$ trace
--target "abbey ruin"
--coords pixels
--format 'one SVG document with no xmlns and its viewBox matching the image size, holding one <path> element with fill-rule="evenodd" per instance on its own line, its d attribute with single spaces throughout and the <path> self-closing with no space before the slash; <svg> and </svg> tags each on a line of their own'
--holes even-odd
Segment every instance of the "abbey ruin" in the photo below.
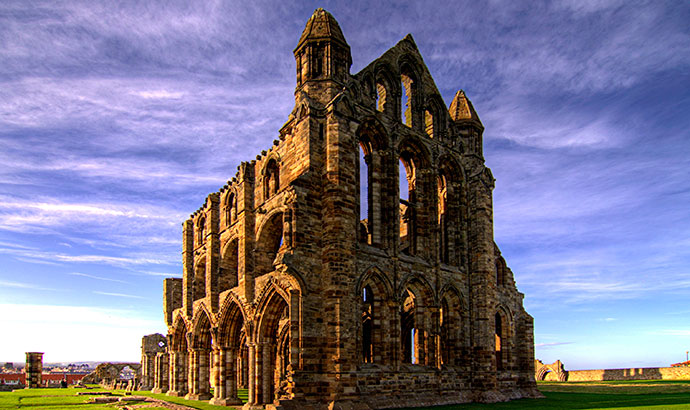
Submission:
<svg viewBox="0 0 690 410">
<path fill-rule="evenodd" d="M 241 405 L 237 389 L 248 388 L 249 398 L 244 408 L 324 409 L 329 408 L 373 409 L 480 401 L 488 402 L 539 396 L 534 380 L 533 319 L 524 309 L 512 274 L 493 239 L 492 174 L 485 165 L 482 150 L 483 125 L 465 93 L 459 90 L 447 109 L 412 37 L 408 36 L 356 74 L 350 74 L 351 50 L 335 18 L 320 8 L 309 19 L 295 49 L 296 71 L 295 105 L 272 147 L 248 162 L 241 163 L 235 176 L 217 192 L 209 194 L 202 206 L 183 224 L 183 278 L 164 281 L 164 310 L 169 333 L 164 351 L 150 353 L 153 391 L 226 405 Z"/>
</svg>

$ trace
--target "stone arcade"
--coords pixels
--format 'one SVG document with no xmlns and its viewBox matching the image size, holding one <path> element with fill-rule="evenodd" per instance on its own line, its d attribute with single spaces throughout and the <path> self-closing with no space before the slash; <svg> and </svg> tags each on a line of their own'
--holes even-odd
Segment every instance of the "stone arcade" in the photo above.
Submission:
<svg viewBox="0 0 690 410">
<path fill-rule="evenodd" d="M 248 388 L 249 398 L 246 408 L 324 409 L 333 407 L 367 409 L 480 401 L 495 401 L 539 396 L 534 380 L 533 319 L 524 309 L 512 275 L 493 240 L 492 195 L 494 180 L 481 154 L 483 126 L 466 94 L 458 90 L 448 110 L 411 36 L 406 37 L 357 74 L 350 75 L 351 51 L 334 17 L 320 8 L 310 17 L 294 51 L 296 67 L 295 105 L 273 146 L 249 162 L 242 162 L 236 175 L 219 192 L 211 193 L 201 207 L 183 225 L 183 278 L 164 281 L 164 311 L 169 331 L 167 348 L 153 357 L 154 390 L 219 404 L 239 404 L 237 389 Z"/>
</svg>

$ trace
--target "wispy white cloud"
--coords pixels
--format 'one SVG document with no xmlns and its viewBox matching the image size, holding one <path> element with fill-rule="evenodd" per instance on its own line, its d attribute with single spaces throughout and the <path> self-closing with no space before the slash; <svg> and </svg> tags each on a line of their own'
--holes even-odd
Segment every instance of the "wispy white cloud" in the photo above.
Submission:
<svg viewBox="0 0 690 410">
<path fill-rule="evenodd" d="M 545 349 L 547 348 L 556 346 L 573 344 L 573 342 L 552 342 L 548 343 L 539 343 L 535 344 L 535 347 L 538 348 Z"/>
<path fill-rule="evenodd" d="M 41 286 L 34 283 L 15 282 L 13 281 L 0 280 L 0 286 L 11 288 L 26 289 L 32 290 L 51 291 L 56 289 L 46 288 Z"/>
<path fill-rule="evenodd" d="M 99 276 L 82 273 L 76 272 L 70 272 L 69 275 L 84 277 L 97 280 L 113 282 L 124 283 L 126 284 L 130 282 L 127 282 L 122 280 L 110 278 L 102 277 Z"/>
<path fill-rule="evenodd" d="M 159 258 L 144 255 L 120 256 L 77 254 L 73 255 L 62 253 L 47 251 L 33 251 L 6 249 L 0 248 L 0 254 L 7 254 L 19 257 L 25 260 L 32 261 L 39 263 L 46 261 L 52 263 L 86 263 L 108 265 L 118 267 L 126 267 L 134 265 L 169 265 L 176 264 L 177 260 L 168 255 L 162 254 Z"/>
<path fill-rule="evenodd" d="M 94 294 L 117 297 L 127 298 L 134 299 L 146 299 L 143 297 L 135 295 L 118 293 L 110 292 L 97 291 L 93 291 Z"/>
</svg>

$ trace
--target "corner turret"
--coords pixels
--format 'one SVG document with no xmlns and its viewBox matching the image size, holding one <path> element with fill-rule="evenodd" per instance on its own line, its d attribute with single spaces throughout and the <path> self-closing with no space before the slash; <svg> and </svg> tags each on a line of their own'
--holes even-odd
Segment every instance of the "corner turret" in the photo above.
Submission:
<svg viewBox="0 0 690 410">
<path fill-rule="evenodd" d="M 297 85 L 296 92 L 303 91 L 313 97 L 318 96 L 318 100 L 325 104 L 345 85 L 350 75 L 349 71 L 352 64 L 350 48 L 337 22 L 333 16 L 321 8 L 317 8 L 309 19 L 294 51 L 296 62 Z"/>
<path fill-rule="evenodd" d="M 482 136 L 484 128 L 471 102 L 463 90 L 459 90 L 454 97 L 450 105 L 449 110 L 450 116 L 458 127 L 462 136 L 465 141 L 466 150 L 468 153 L 477 155 L 483 157 L 482 142 Z"/>
</svg>

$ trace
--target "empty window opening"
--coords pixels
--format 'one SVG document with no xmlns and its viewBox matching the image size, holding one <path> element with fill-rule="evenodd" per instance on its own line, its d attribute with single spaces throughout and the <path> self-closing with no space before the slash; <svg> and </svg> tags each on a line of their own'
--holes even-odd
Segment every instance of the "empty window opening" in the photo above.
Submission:
<svg viewBox="0 0 690 410">
<path fill-rule="evenodd" d="M 221 261 L 219 280 L 219 288 L 220 292 L 230 289 L 237 286 L 239 278 L 239 242 L 237 239 L 233 239 L 227 247 Z"/>
<path fill-rule="evenodd" d="M 361 318 L 362 324 L 362 361 L 365 363 L 373 363 L 373 343 L 372 332 L 373 310 L 373 295 L 370 287 L 366 286 L 363 290 L 362 301 L 362 314 Z"/>
<path fill-rule="evenodd" d="M 503 361 L 503 327 L 502 319 L 499 313 L 496 313 L 495 318 L 495 350 L 496 370 L 503 370 L 504 366 Z"/>
<path fill-rule="evenodd" d="M 411 104 L 413 96 L 412 91 L 413 83 L 412 78 L 405 74 L 401 74 L 401 88 L 402 92 L 401 99 L 401 117 L 403 124 L 404 124 L 410 127 L 412 126 L 412 104 Z"/>
<path fill-rule="evenodd" d="M 359 239 L 361 242 L 371 244 L 371 220 L 369 208 L 369 204 L 371 199 L 370 174 L 369 159 L 365 153 L 364 149 L 360 144 L 359 155 L 359 196 L 360 206 L 359 210 L 360 232 Z"/>
<path fill-rule="evenodd" d="M 441 262 L 448 263 L 449 259 L 448 232 L 447 219 L 447 183 L 446 176 L 442 174 L 438 179 L 438 188 L 437 192 L 438 196 L 438 219 L 439 233 L 440 255 Z"/>
<path fill-rule="evenodd" d="M 382 112 L 384 112 L 384 108 L 386 103 L 386 89 L 383 84 L 377 82 L 376 87 L 376 107 L 377 111 Z"/>
<path fill-rule="evenodd" d="M 256 272 L 258 276 L 273 271 L 273 263 L 279 251 L 283 244 L 283 213 L 276 213 L 263 226 L 259 235 L 256 251 Z"/>
<path fill-rule="evenodd" d="M 405 159 L 401 157 L 399 164 L 399 196 L 400 218 L 400 249 L 402 253 L 414 254 L 414 239 L 415 217 L 414 184 L 414 165 L 410 159 Z"/>
<path fill-rule="evenodd" d="M 203 244 L 204 243 L 205 233 L 205 219 L 206 218 L 202 217 L 198 220 L 197 227 L 197 245 L 199 246 Z"/>
<path fill-rule="evenodd" d="M 434 138 L 434 117 L 431 111 L 427 109 L 425 112 L 425 131 L 427 135 L 431 138 Z"/>
<path fill-rule="evenodd" d="M 505 284 L 505 278 L 506 272 L 505 260 L 501 257 L 499 257 L 496 261 L 496 280 L 497 286 L 504 286 Z"/>
<path fill-rule="evenodd" d="M 403 362 L 408 363 L 416 364 L 418 360 L 419 333 L 415 326 L 416 317 L 415 316 L 415 299 L 413 294 L 408 289 L 407 296 L 403 302 L 401 309 L 401 337 Z"/>
<path fill-rule="evenodd" d="M 440 326 L 440 340 L 441 364 L 449 365 L 449 351 L 450 347 L 449 338 L 449 309 L 447 301 L 443 298 L 439 314 Z"/>
</svg>

